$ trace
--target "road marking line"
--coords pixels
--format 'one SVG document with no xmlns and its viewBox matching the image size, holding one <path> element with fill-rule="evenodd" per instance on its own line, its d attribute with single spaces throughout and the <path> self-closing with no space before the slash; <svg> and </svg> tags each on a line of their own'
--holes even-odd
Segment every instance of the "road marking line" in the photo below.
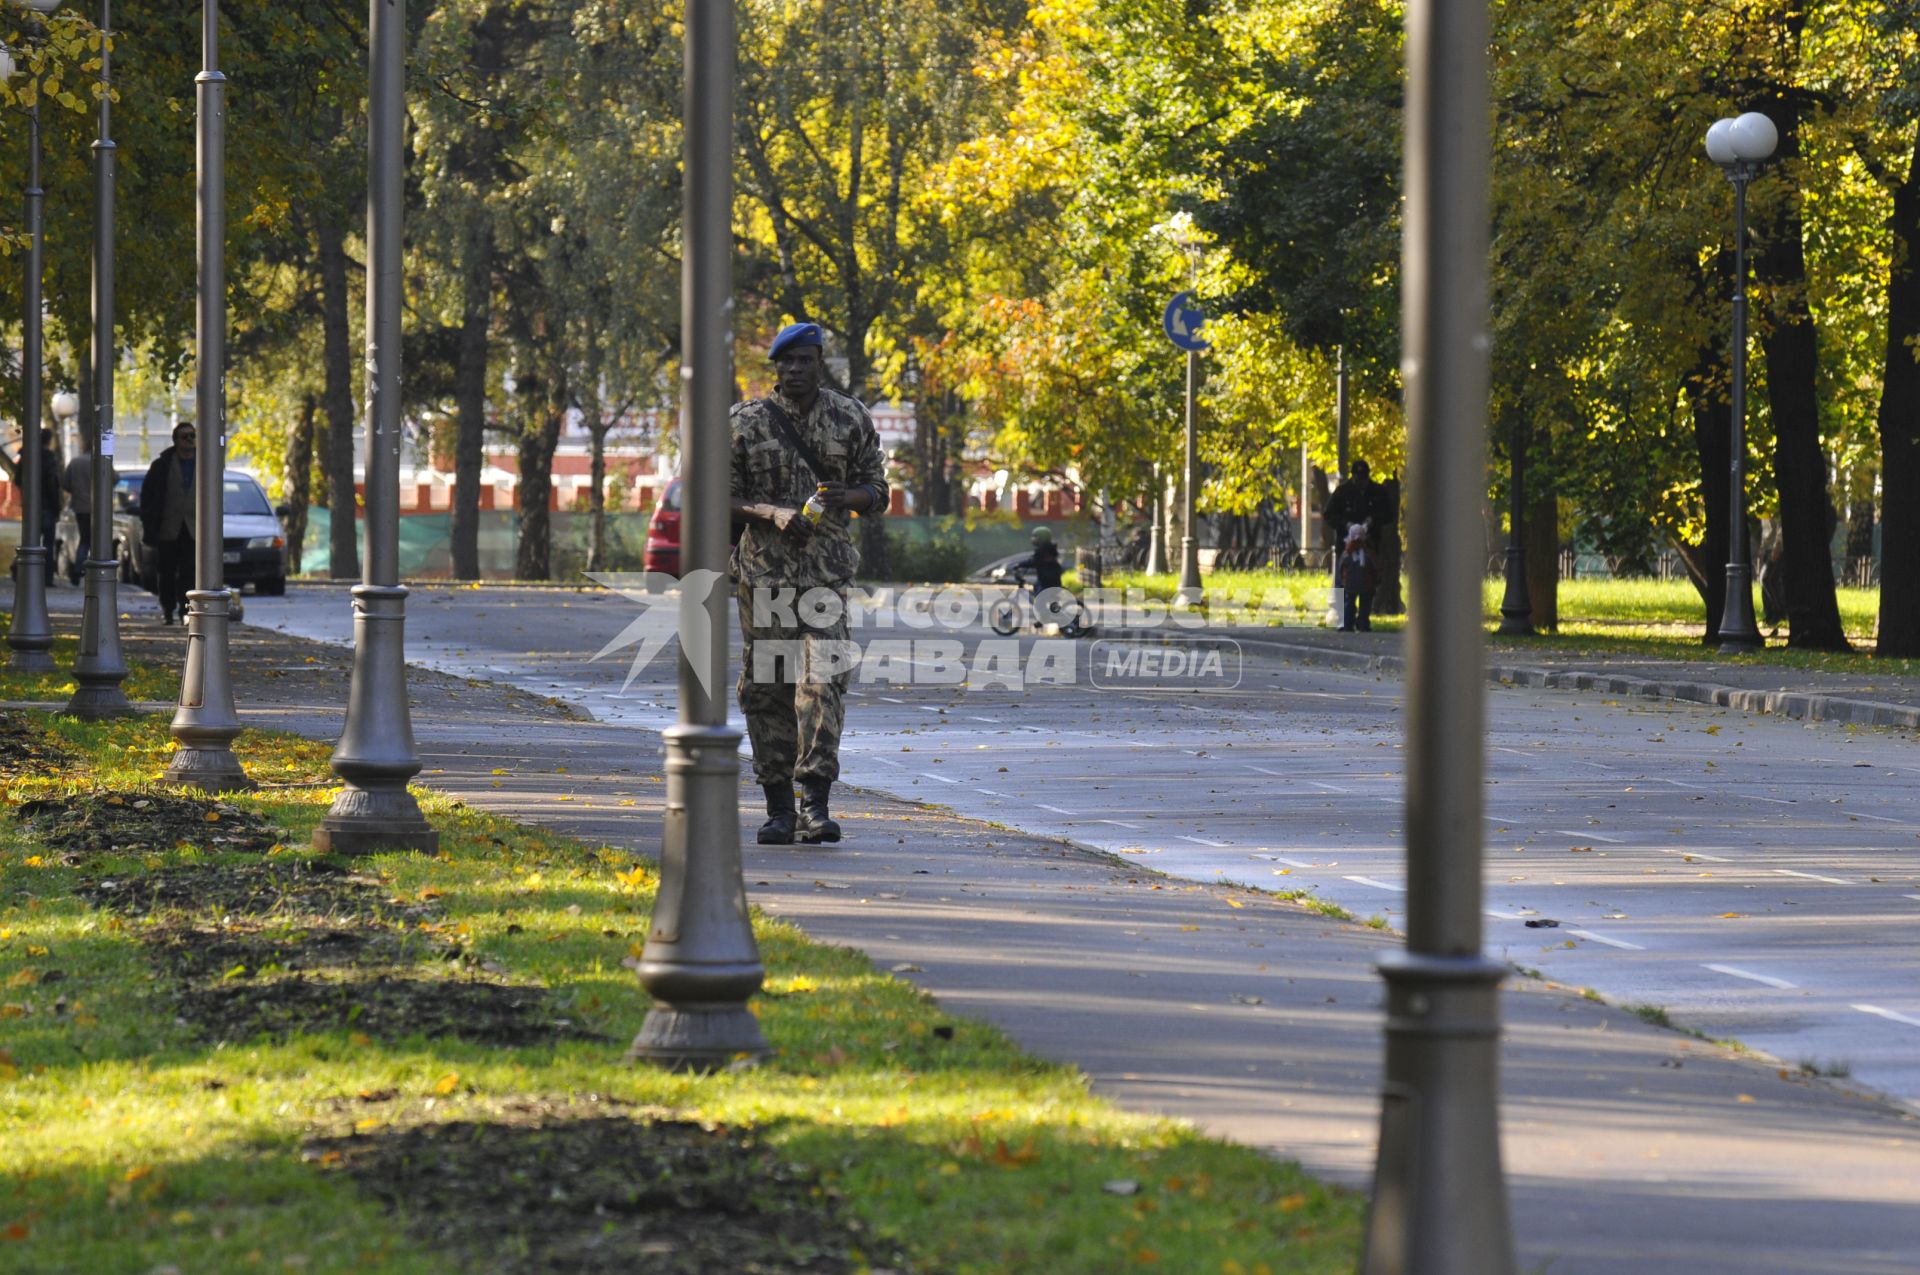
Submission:
<svg viewBox="0 0 1920 1275">
<path fill-rule="evenodd" d="M 1281 855 L 1274 854 L 1254 856 L 1282 863 L 1294 868 L 1303 869 L 1310 869 L 1317 868 L 1319 864 L 1299 860 Z"/>
<path fill-rule="evenodd" d="M 1349 875 L 1342 878 L 1350 881 L 1376 888 L 1393 892 L 1403 892 L 1405 887 L 1380 881 L 1370 877 L 1361 875 Z"/>
<path fill-rule="evenodd" d="M 1034 803 L 1038 808 L 1050 811 L 1064 816 L 1073 817 L 1077 817 L 1077 812 L 1050 805 L 1043 803 Z"/>
<path fill-rule="evenodd" d="M 895 704 L 905 704 L 904 700 L 898 698 L 886 696 L 875 696 L 882 701 Z"/>
<path fill-rule="evenodd" d="M 1350 789 L 1336 785 L 1315 781 L 1308 781 L 1310 786 L 1331 792 L 1343 794 L 1350 792 Z"/>
<path fill-rule="evenodd" d="M 1892 817 L 1881 816 L 1860 812 L 1846 812 L 1853 818 L 1865 819 L 1896 824 L 1903 824 L 1909 821 Z"/>
<path fill-rule="evenodd" d="M 1881 1017 L 1910 1026 L 1920 1027 L 1920 1020 L 1900 1013 L 1876 1006 L 1864 1004 L 1854 1004 L 1850 1007 L 1861 1012 Z"/>
<path fill-rule="evenodd" d="M 1093 821 L 1118 826 L 1132 830 L 1143 830 L 1143 825 L 1134 824 L 1123 821 L 1111 819 L 1097 819 Z"/>
<path fill-rule="evenodd" d="M 915 705 L 919 710 L 937 714 L 942 711 L 939 707 L 935 706 L 919 705 Z"/>
<path fill-rule="evenodd" d="M 1186 840 L 1193 843 L 1216 848 L 1230 848 L 1231 843 L 1224 842 L 1182 834 L 1175 834 L 1179 839 Z"/>
<path fill-rule="evenodd" d="M 869 754 L 866 759 L 897 768 L 904 768 L 903 764 L 890 759 Z"/>
<path fill-rule="evenodd" d="M 918 772 L 924 777 L 948 784 L 957 784 L 961 781 L 950 778 L 929 772 Z"/>
<path fill-rule="evenodd" d="M 993 724 L 999 724 L 998 719 L 978 716 L 969 716 L 968 720 Z"/>
<path fill-rule="evenodd" d="M 1589 831 L 1580 831 L 1564 829 L 1556 829 L 1555 831 L 1571 837 L 1582 838 L 1609 844 L 1625 844 L 1622 839 L 1603 836 Z"/>
<path fill-rule="evenodd" d="M 1248 768 L 1253 771 L 1274 777 L 1283 778 L 1287 778 L 1292 777 L 1283 772 L 1256 765 L 1247 764 Z"/>
<path fill-rule="evenodd" d="M 1748 794 L 1747 799 L 1783 805 L 1798 804 L 1797 800 L 1775 798 L 1757 795 L 1758 794 Z M 1740 794 L 1732 794 L 1737 797 Z"/>
<path fill-rule="evenodd" d="M 1520 914 L 1506 912 L 1495 909 L 1485 909 L 1485 914 L 1498 919 L 1517 920 L 1522 919 Z"/>
<path fill-rule="evenodd" d="M 1704 964 L 1703 968 L 1730 976 L 1760 983 L 1780 990 L 1797 990 L 1797 985 L 1786 980 L 1745 970 L 1735 967 L 1722 964 Z"/>
<path fill-rule="evenodd" d="M 1605 936 L 1589 930 L 1575 928 L 1568 930 L 1570 934 L 1609 946 L 1626 950 L 1643 951 L 1647 950 L 1641 945 Z"/>
<path fill-rule="evenodd" d="M 1914 900 L 1920 900 L 1920 894 L 1908 894 L 1903 896 L 1904 897 Z"/>
<path fill-rule="evenodd" d="M 982 794 L 994 797 L 1005 797 L 1005 794 L 1001 793 L 996 790 L 992 790 L 983 788 L 977 788 L 976 791 Z"/>
<path fill-rule="evenodd" d="M 1724 863 L 1734 861 L 1727 858 L 1710 855 L 1695 851 L 1688 851 L 1670 848 L 1657 848 L 1662 853 L 1706 861 Z"/>
<path fill-rule="evenodd" d="M 1850 880 L 1794 870 L 1776 869 L 1775 873 L 1840 885 L 1851 885 L 1856 883 Z"/>
</svg>

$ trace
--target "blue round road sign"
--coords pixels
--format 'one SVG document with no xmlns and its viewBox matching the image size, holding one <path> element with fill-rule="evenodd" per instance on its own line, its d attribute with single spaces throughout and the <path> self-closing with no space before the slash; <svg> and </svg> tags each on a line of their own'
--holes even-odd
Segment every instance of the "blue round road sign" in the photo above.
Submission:
<svg viewBox="0 0 1920 1275">
<path fill-rule="evenodd" d="M 1191 291 L 1181 291 L 1171 299 L 1163 314 L 1163 328 L 1169 340 L 1180 349 L 1191 352 L 1208 349 L 1208 342 L 1199 334 L 1206 320 L 1205 313 L 1193 305 Z"/>
</svg>

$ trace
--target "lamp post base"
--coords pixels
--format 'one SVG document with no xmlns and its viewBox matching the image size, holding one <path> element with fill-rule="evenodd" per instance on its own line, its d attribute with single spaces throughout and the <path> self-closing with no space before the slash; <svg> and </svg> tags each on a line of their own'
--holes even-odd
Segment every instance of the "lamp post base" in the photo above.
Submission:
<svg viewBox="0 0 1920 1275">
<path fill-rule="evenodd" d="M 1760 650 L 1763 646 L 1752 606 L 1751 569 L 1742 560 L 1730 561 L 1727 569 L 1726 590 L 1721 620 L 1717 635 L 1717 650 L 1723 653 L 1742 653 Z M 1743 544 L 1738 551 L 1743 558 L 1745 551 Z"/>
<path fill-rule="evenodd" d="M 1511 543 L 1506 551 L 1505 566 L 1505 589 L 1501 606 L 1502 619 L 1497 632 L 1508 636 L 1531 636 L 1535 634 L 1531 619 L 1530 596 L 1526 580 L 1524 549 Z"/>
<path fill-rule="evenodd" d="M 437 853 L 439 840 L 405 785 L 420 769 L 411 729 L 404 659 L 404 587 L 361 584 L 352 590 L 354 613 L 354 662 L 345 727 L 332 759 L 332 768 L 347 784 L 314 834 L 312 845 L 321 850 L 361 855 L 378 849 Z"/>
<path fill-rule="evenodd" d="M 24 673 L 54 672 L 57 667 L 50 653 L 52 635 L 46 603 L 45 590 L 48 552 L 44 546 L 21 545 L 16 551 L 14 562 L 14 610 L 7 641 L 11 651 L 8 661 L 9 671 Z"/>
<path fill-rule="evenodd" d="M 629 1061 L 644 1063 L 672 1071 L 714 1072 L 740 1060 L 761 1058 L 772 1052 L 755 1016 L 743 1005 L 677 1008 L 659 1004 L 649 1012 L 626 1057 Z"/>
<path fill-rule="evenodd" d="M 179 746 L 163 777 L 164 782 L 192 786 L 210 794 L 237 791 L 253 787 L 230 747 L 241 730 L 232 696 L 228 644 L 228 590 L 189 590 L 187 623 L 188 651 L 181 684 L 180 703 L 169 730 Z"/>
<path fill-rule="evenodd" d="M 82 720 L 104 720 L 132 716 L 136 712 L 120 685 L 128 674 L 121 651 L 117 615 L 118 564 L 117 560 L 90 560 L 85 564 L 86 584 L 79 654 L 73 666 L 77 687 L 64 712 Z"/>
<path fill-rule="evenodd" d="M 1388 954 L 1378 965 L 1387 986 L 1387 1047 L 1378 1164 L 1361 1269 L 1364 1275 L 1398 1275 L 1418 1271 L 1511 1275 L 1514 1262 L 1498 1135 L 1498 988 L 1506 967 L 1480 956 L 1448 957 L 1409 952 Z"/>
<path fill-rule="evenodd" d="M 409 851 L 432 854 L 439 850 L 439 835 L 426 821 L 411 793 L 403 786 L 397 789 L 349 788 L 341 793 L 313 835 L 312 845 L 322 852 L 358 855 L 381 851 Z"/>
<path fill-rule="evenodd" d="M 1192 535 L 1183 536 L 1181 543 L 1181 581 L 1173 600 L 1175 605 L 1183 607 L 1197 607 L 1204 604 L 1205 594 L 1199 567 L 1197 542 Z"/>
</svg>

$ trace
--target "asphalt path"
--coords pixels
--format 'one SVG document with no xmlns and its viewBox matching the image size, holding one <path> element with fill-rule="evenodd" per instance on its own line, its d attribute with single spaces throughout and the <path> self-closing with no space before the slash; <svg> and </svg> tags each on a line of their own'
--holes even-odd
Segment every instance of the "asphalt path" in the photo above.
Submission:
<svg viewBox="0 0 1920 1275">
<path fill-rule="evenodd" d="M 1659 1006 L 1680 1024 L 1883 1092 L 1920 1111 L 1920 808 L 1914 795 L 1920 755 L 1911 736 L 1885 729 L 1809 723 L 1682 703 L 1612 699 L 1597 693 L 1491 688 L 1486 699 L 1487 951 L 1621 1004 Z M 1229 651 L 1217 671 L 1146 669 L 1115 642 L 996 637 L 962 606 L 923 626 L 862 633 L 895 645 L 856 671 L 842 753 L 844 782 L 1097 849 L 1179 878 L 1312 893 L 1398 928 L 1405 911 L 1400 700 L 1397 682 Z M 615 593 L 558 589 L 425 588 L 407 602 L 408 660 L 577 703 L 603 721 L 662 727 L 674 720 L 674 661 L 655 657 L 634 674 L 627 649 L 592 658 L 627 629 L 642 606 Z M 343 590 L 297 588 L 285 598 L 248 598 L 247 622 L 322 641 L 351 641 L 351 615 Z"/>
</svg>

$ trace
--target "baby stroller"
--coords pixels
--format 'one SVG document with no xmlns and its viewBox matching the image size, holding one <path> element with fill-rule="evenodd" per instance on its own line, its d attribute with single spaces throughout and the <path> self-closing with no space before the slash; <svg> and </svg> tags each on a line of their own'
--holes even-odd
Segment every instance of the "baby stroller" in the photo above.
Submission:
<svg viewBox="0 0 1920 1275">
<path fill-rule="evenodd" d="M 1335 586 L 1342 591 L 1344 599 L 1340 631 L 1370 631 L 1370 611 L 1377 584 L 1377 562 L 1368 540 L 1370 520 L 1349 524 L 1335 570 Z"/>
</svg>

